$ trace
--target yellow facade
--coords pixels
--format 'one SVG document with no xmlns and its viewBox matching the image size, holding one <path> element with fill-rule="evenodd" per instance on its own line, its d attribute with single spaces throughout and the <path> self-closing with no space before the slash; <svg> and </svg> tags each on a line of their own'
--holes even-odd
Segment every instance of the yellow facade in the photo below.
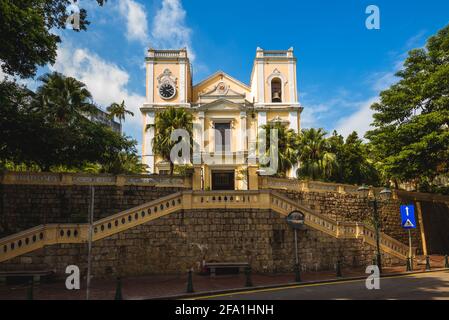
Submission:
<svg viewBox="0 0 449 320">
<path fill-rule="evenodd" d="M 192 113 L 194 121 L 193 140 L 198 147 L 194 151 L 192 162 L 194 168 L 193 181 L 193 188 L 202 190 L 229 188 L 240 190 L 257 189 L 259 166 L 255 149 L 259 128 L 267 123 L 281 122 L 298 132 L 300 128 L 300 116 L 302 109 L 298 99 L 296 72 L 296 59 L 293 54 L 293 49 L 274 51 L 269 51 L 258 48 L 254 62 L 249 86 L 221 71 L 215 73 L 204 80 L 194 85 L 191 76 L 191 66 L 186 50 L 149 50 L 146 60 L 146 101 L 141 110 L 143 114 L 143 162 L 148 165 L 150 173 L 165 173 L 169 167 L 169 163 L 153 154 L 152 142 L 155 134 L 154 129 L 146 129 L 149 124 L 154 124 L 157 114 L 169 107 L 183 108 Z M 295 167 L 290 175 L 294 176 Z"/>
</svg>

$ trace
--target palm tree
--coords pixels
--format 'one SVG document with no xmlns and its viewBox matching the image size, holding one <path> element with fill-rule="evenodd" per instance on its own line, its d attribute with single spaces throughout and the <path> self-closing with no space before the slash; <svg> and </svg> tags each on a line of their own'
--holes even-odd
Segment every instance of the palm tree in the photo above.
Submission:
<svg viewBox="0 0 449 320">
<path fill-rule="evenodd" d="M 188 112 L 183 108 L 177 108 L 171 107 L 166 110 L 158 114 L 154 125 L 147 125 L 146 130 L 153 127 L 155 130 L 155 137 L 153 140 L 153 151 L 154 153 L 170 163 L 170 175 L 173 175 L 174 169 L 174 163 L 170 161 L 170 155 L 171 151 L 178 141 L 175 142 L 171 141 L 171 134 L 178 129 L 183 129 L 187 131 L 191 138 L 193 129 L 193 119 L 192 114 Z M 191 141 L 189 141 L 190 145 Z"/>
<path fill-rule="evenodd" d="M 125 152 L 119 152 L 112 160 L 105 164 L 101 165 L 101 171 L 105 173 L 118 174 L 141 174 L 147 171 L 147 165 L 143 164 L 140 159 L 136 154 Z"/>
<path fill-rule="evenodd" d="M 298 170 L 298 176 L 315 180 L 325 179 L 331 176 L 336 166 L 336 157 L 334 153 L 329 152 L 329 142 L 325 137 L 327 133 L 322 129 L 316 129 L 312 128 L 303 130 L 299 140 L 299 155 L 300 167 Z"/>
<path fill-rule="evenodd" d="M 278 156 L 278 175 L 285 176 L 288 170 L 292 168 L 294 164 L 296 164 L 298 160 L 298 154 L 297 150 L 298 146 L 298 136 L 293 129 L 287 129 L 287 127 L 281 123 L 278 122 L 273 124 L 263 126 L 262 128 L 266 130 L 266 141 L 267 149 L 268 153 L 270 149 L 270 142 L 271 130 L 276 129 L 278 132 L 278 144 L 277 148 Z"/>
<path fill-rule="evenodd" d="M 81 116 L 94 115 L 97 111 L 97 110 L 92 101 L 92 95 L 87 89 L 85 84 L 71 77 L 67 77 L 57 72 L 48 73 L 40 77 L 39 79 L 43 84 L 38 88 L 35 108 L 46 110 L 57 122 L 65 124 L 70 124 L 77 118 Z"/>
<path fill-rule="evenodd" d="M 134 113 L 126 109 L 125 101 L 121 101 L 123 102 L 120 104 L 116 103 L 112 103 L 107 109 L 108 114 L 109 113 L 111 120 L 115 117 L 119 120 L 120 126 L 121 129 L 122 127 L 122 121 L 125 121 L 126 115 L 129 115 L 134 116 Z"/>
</svg>

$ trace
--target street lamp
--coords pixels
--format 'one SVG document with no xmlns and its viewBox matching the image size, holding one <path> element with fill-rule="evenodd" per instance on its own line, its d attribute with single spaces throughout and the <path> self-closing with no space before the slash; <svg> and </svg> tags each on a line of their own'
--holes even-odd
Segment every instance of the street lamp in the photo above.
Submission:
<svg viewBox="0 0 449 320">
<path fill-rule="evenodd" d="M 297 235 L 298 230 L 305 230 L 305 215 L 302 213 L 298 211 L 292 211 L 286 218 L 288 226 L 289 225 L 294 229 L 295 249 L 295 263 L 294 267 L 295 275 L 295 281 L 297 282 L 301 282 L 300 269 L 300 264 L 298 250 L 298 233 Z"/>
<path fill-rule="evenodd" d="M 385 188 L 379 192 L 379 199 L 376 195 L 374 189 L 370 197 L 370 193 L 371 189 L 368 186 L 364 185 L 360 187 L 359 186 L 358 190 L 366 200 L 371 207 L 372 205 L 373 211 L 373 223 L 375 231 L 376 245 L 377 252 L 376 259 L 377 265 L 381 274 L 382 272 L 381 254 L 380 245 L 380 227 L 381 227 L 380 223 L 379 214 L 378 209 L 379 211 L 379 206 L 383 204 L 388 202 L 391 198 L 392 192 L 389 188 Z"/>
</svg>

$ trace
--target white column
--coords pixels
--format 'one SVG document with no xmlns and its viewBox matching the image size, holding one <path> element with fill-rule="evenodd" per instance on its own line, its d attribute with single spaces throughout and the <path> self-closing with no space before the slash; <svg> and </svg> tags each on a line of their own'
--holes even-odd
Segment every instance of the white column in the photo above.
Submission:
<svg viewBox="0 0 449 320">
<path fill-rule="evenodd" d="M 264 112 L 260 111 L 262 112 L 258 112 L 258 129 L 259 131 L 261 127 L 267 124 L 267 112 L 263 111 Z"/>
<path fill-rule="evenodd" d="M 256 99 L 258 103 L 265 103 L 265 83 L 264 66 L 263 61 L 258 61 L 257 64 L 257 68 L 258 86 L 257 95 L 258 95 L 257 99 Z"/>
<path fill-rule="evenodd" d="M 297 133 L 299 133 L 298 116 L 298 112 L 296 111 L 290 111 L 289 114 L 290 129 L 292 129 Z M 297 176 L 296 172 L 299 167 L 299 165 L 295 163 L 289 173 L 289 177 L 292 178 L 297 178 Z"/>
<path fill-rule="evenodd" d="M 290 61 L 289 64 L 289 76 L 288 74 L 289 80 L 288 79 L 289 82 L 290 100 L 287 100 L 297 104 L 298 99 L 297 98 L 296 85 L 294 61 Z"/>
<path fill-rule="evenodd" d="M 294 130 L 297 134 L 299 132 L 298 121 L 298 112 L 296 111 L 290 111 L 289 114 L 290 129 Z"/>
<path fill-rule="evenodd" d="M 187 100 L 186 95 L 186 63 L 184 62 L 182 62 L 179 64 L 180 68 L 179 76 L 180 80 L 179 87 L 180 103 L 186 103 Z"/>
<path fill-rule="evenodd" d="M 248 142 L 247 131 L 247 114 L 245 111 L 241 111 L 243 112 L 240 112 L 240 138 L 238 139 L 239 141 L 239 149 L 238 151 L 243 153 L 246 151 L 248 151 L 248 147 L 247 142 Z"/>
<path fill-rule="evenodd" d="M 252 138 L 250 142 L 249 153 L 249 164 L 256 164 L 257 162 L 256 160 L 258 151 L 257 142 L 259 138 L 260 132 L 263 126 L 267 124 L 267 112 L 263 111 L 259 111 L 257 117 L 257 124 L 256 133 L 255 131 L 256 136 Z"/>
<path fill-rule="evenodd" d="M 155 173 L 155 159 L 153 149 L 153 140 L 155 135 L 155 131 L 154 127 L 150 127 L 145 131 L 144 138 L 144 146 L 143 163 L 147 165 L 149 173 Z M 156 112 L 152 111 L 145 114 L 145 129 L 149 125 L 155 125 L 155 113 Z"/>
<path fill-rule="evenodd" d="M 198 116 L 194 124 L 194 128 L 193 132 L 194 136 L 194 144 L 195 142 L 194 149 L 194 164 L 201 164 L 201 155 L 204 150 L 204 118 L 205 120 L 204 112 L 198 112 Z"/>
<path fill-rule="evenodd" d="M 153 103 L 154 101 L 154 63 L 153 61 L 149 61 L 148 63 L 147 61 L 147 102 L 149 103 Z"/>
</svg>

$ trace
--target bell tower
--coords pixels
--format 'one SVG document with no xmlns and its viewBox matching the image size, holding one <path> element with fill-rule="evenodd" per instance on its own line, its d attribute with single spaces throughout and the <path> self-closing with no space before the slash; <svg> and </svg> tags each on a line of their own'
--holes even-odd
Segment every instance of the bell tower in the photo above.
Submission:
<svg viewBox="0 0 449 320">
<path fill-rule="evenodd" d="M 143 128 L 143 147 L 142 160 L 144 164 L 148 165 L 150 174 L 155 172 L 155 158 L 153 152 L 152 142 L 154 137 L 154 129 L 150 126 L 155 124 L 156 113 L 168 107 L 175 107 L 190 108 L 191 95 L 192 89 L 192 80 L 190 64 L 186 48 L 179 50 L 161 50 L 149 49 L 146 58 L 146 101 L 141 109 L 144 123 Z"/>
<path fill-rule="evenodd" d="M 254 101 L 255 108 L 258 112 L 259 127 L 267 124 L 274 115 L 274 111 L 276 111 L 276 116 L 280 117 L 289 122 L 289 127 L 297 132 L 300 130 L 300 116 L 302 109 L 298 99 L 297 79 L 296 68 L 297 60 L 294 54 L 293 48 L 286 50 L 265 50 L 257 48 L 251 79 L 251 90 Z"/>
<path fill-rule="evenodd" d="M 296 68 L 297 62 L 293 48 L 286 50 L 265 50 L 257 48 L 251 79 L 251 92 L 254 102 L 254 106 L 257 116 L 257 126 L 258 130 L 265 125 L 272 123 L 279 122 L 286 125 L 291 129 L 298 133 L 300 130 L 300 116 L 303 109 L 299 102 L 298 96 L 297 77 Z M 288 176 L 295 177 L 297 166 L 294 166 Z M 255 140 L 251 142 L 255 145 Z"/>
</svg>

